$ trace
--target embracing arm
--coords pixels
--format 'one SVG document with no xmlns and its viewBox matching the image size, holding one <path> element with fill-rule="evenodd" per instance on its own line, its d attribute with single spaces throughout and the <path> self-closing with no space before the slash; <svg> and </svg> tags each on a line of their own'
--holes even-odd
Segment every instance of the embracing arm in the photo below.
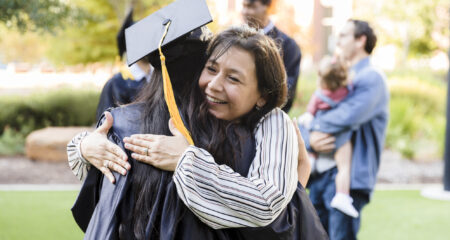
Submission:
<svg viewBox="0 0 450 240">
<path fill-rule="evenodd" d="M 220 165 L 216 164 L 213 157 L 205 150 L 191 146 L 185 151 L 177 166 L 174 175 L 174 181 L 177 186 L 178 195 L 192 212 L 208 225 L 216 229 L 247 226 L 252 227 L 265 226 L 271 223 L 281 212 L 291 199 L 296 189 L 298 181 L 297 176 L 298 144 L 295 129 L 288 116 L 278 108 L 267 115 L 259 124 L 256 130 L 256 154 L 251 166 L 247 177 L 241 176 L 226 165 Z"/>
<path fill-rule="evenodd" d="M 128 171 L 131 167 L 127 160 L 127 156 L 122 149 L 112 142 L 107 139 L 107 134 L 113 123 L 112 115 L 107 111 L 99 121 L 98 127 L 93 133 L 83 132 L 78 134 L 67 144 L 67 152 L 69 165 L 73 173 L 80 181 L 84 181 L 91 166 L 92 165 L 98 169 L 114 184 L 115 180 L 111 170 L 118 172 L 125 176 L 127 169 Z"/>
<path fill-rule="evenodd" d="M 355 87 L 353 92 L 335 108 L 327 111 L 318 118 L 315 119 L 312 125 L 313 131 L 317 131 L 329 133 L 336 133 L 349 128 L 353 126 L 362 124 L 368 121 L 382 111 L 384 111 L 383 102 L 386 96 L 387 92 L 384 80 L 381 74 L 373 72 L 367 73 L 360 77 L 359 82 L 355 84 Z"/>
<path fill-rule="evenodd" d="M 71 169 L 73 173 L 80 181 L 84 181 L 91 166 L 91 164 L 85 159 L 83 157 L 80 150 L 80 144 L 83 139 L 90 133 L 87 132 L 82 132 L 78 134 L 68 143 L 67 148 L 68 162 Z"/>
</svg>

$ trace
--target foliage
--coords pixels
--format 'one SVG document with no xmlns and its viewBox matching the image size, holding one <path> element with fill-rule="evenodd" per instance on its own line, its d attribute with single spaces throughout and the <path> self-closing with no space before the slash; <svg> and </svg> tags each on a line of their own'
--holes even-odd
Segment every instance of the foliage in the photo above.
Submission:
<svg viewBox="0 0 450 240">
<path fill-rule="evenodd" d="M 10 29 L 5 26 L 0 25 L 0 62 L 18 62 L 35 63 L 39 63 L 45 61 L 45 54 L 48 48 L 48 47 L 44 40 L 46 38 L 37 32 L 32 32 L 30 31 L 21 33 Z M 6 36 L 8 37 L 1 37 Z"/>
<path fill-rule="evenodd" d="M 51 31 L 58 27 L 62 27 L 64 23 L 72 21 L 78 21 L 83 16 L 83 12 L 78 9 L 71 6 L 65 1 L 57 0 L 41 0 L 37 1 L 17 0 L 2 0 L 0 3 L 0 22 L 4 23 L 9 27 L 16 27 L 22 32 L 29 30 L 35 31 L 38 30 Z"/>
<path fill-rule="evenodd" d="M 62 65 L 67 64 L 72 65 L 82 63 L 82 64 L 98 62 L 113 62 L 118 54 L 116 38 L 117 33 L 121 26 L 124 17 L 131 4 L 135 5 L 134 17 L 135 21 L 140 19 L 169 1 L 170 0 L 158 0 L 134 1 L 129 1 L 107 0 L 97 0 L 93 1 L 81 0 L 73 0 L 76 6 L 89 14 L 90 18 L 86 18 L 84 23 L 81 27 L 77 25 L 68 25 L 65 30 L 58 33 L 57 37 L 51 39 L 51 48 L 49 48 L 47 55 L 57 65 Z"/>
<path fill-rule="evenodd" d="M 16 131 L 8 127 L 7 126 L 4 130 L 2 135 L 0 135 L 0 155 L 14 155 L 23 154 L 24 152 L 24 148 L 26 135 L 24 132 L 28 131 L 25 128 L 22 133 L 21 131 Z"/>
<path fill-rule="evenodd" d="M 98 91 L 88 90 L 73 91 L 72 89 L 63 89 L 45 93 L 36 93 L 27 97 L 19 96 L 5 96 L 0 99 L 0 155 L 11 155 L 22 154 L 24 150 L 24 144 L 26 136 L 34 130 L 50 126 L 88 126 L 95 123 L 95 114 L 99 96 Z"/>
<path fill-rule="evenodd" d="M 354 17 L 371 21 L 377 30 L 381 45 L 385 44 L 394 43 L 409 56 L 428 56 L 432 55 L 434 51 L 438 50 L 446 53 L 449 46 L 449 29 L 448 24 L 450 19 L 449 14 L 450 2 L 447 0 L 419 0 L 415 1 L 401 0 L 396 1 L 384 0 L 378 1 L 360 0 L 355 3 L 355 10 Z"/>
<path fill-rule="evenodd" d="M 99 96 L 98 91 L 88 90 L 73 91 L 72 89 L 63 89 L 45 93 L 38 93 L 28 96 L 5 96 L 0 99 L 0 134 L 7 128 L 26 134 L 34 130 L 50 126 L 88 126 L 95 123 L 95 114 Z"/>
<path fill-rule="evenodd" d="M 444 147 L 444 139 L 446 119 L 445 117 L 446 95 L 446 84 L 438 77 L 429 72 L 427 77 L 425 70 L 409 70 L 407 75 L 399 71 L 390 73 L 388 84 L 391 96 L 390 107 L 390 121 L 386 138 L 386 146 L 400 151 L 405 157 L 412 158 L 441 158 Z"/>
</svg>

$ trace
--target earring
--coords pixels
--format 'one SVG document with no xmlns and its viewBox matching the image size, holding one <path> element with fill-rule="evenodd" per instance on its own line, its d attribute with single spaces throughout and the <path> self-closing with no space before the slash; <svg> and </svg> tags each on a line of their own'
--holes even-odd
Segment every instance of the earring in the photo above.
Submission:
<svg viewBox="0 0 450 240">
<path fill-rule="evenodd" d="M 255 105 L 255 107 L 257 111 L 261 110 L 261 106 L 260 108 L 258 105 Z"/>
</svg>

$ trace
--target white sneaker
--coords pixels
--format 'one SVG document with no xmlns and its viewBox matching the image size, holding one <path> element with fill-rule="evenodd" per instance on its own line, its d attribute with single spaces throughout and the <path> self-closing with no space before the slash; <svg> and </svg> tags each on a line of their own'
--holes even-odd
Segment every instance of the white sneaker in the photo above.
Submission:
<svg viewBox="0 0 450 240">
<path fill-rule="evenodd" d="M 353 200 L 350 196 L 342 193 L 337 193 L 333 198 L 330 204 L 330 206 L 339 210 L 345 214 L 354 218 L 356 218 L 359 216 L 358 212 L 354 207 L 352 204 Z"/>
</svg>

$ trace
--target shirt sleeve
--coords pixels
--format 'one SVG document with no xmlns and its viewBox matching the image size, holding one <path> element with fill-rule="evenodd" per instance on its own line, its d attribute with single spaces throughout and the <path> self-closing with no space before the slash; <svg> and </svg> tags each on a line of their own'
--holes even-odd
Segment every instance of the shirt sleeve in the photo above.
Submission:
<svg viewBox="0 0 450 240">
<path fill-rule="evenodd" d="M 356 127 L 368 121 L 382 112 L 387 111 L 385 102 L 387 98 L 388 94 L 384 79 L 382 75 L 374 71 L 370 71 L 359 78 L 361 78 L 355 86 L 353 92 L 351 93 L 335 108 L 328 110 L 318 118 L 315 118 L 312 124 L 313 131 L 318 131 L 333 134 Z"/>
<path fill-rule="evenodd" d="M 318 99 L 316 95 L 315 94 L 314 92 L 310 99 L 307 106 L 307 111 L 313 115 L 315 115 L 317 111 L 318 107 L 317 108 L 318 103 Z"/>
<path fill-rule="evenodd" d="M 91 165 L 87 160 L 82 157 L 80 145 L 82 140 L 90 133 L 86 132 L 82 132 L 78 134 L 68 143 L 67 148 L 68 163 L 73 173 L 80 181 L 84 181 L 91 166 Z"/>
<path fill-rule="evenodd" d="M 298 146 L 295 129 L 289 117 L 280 109 L 275 109 L 263 118 L 255 129 L 256 153 L 246 178 L 225 165 L 218 165 L 207 151 L 191 145 L 185 152 L 179 162 L 174 174 L 174 180 L 179 196 L 188 208 L 203 222 L 214 229 L 244 227 L 252 227 L 265 226 L 272 223 L 290 201 L 297 187 Z"/>
</svg>

